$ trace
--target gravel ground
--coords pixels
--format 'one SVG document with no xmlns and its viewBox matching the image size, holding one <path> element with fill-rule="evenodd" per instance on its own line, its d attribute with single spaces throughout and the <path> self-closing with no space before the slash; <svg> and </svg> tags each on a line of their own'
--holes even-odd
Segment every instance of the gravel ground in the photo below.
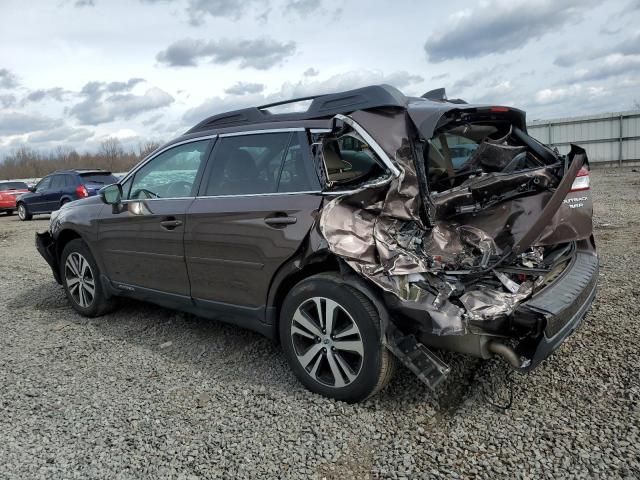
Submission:
<svg viewBox="0 0 640 480">
<path fill-rule="evenodd" d="M 388 388 L 377 397 L 358 405 L 340 404 L 309 393 L 294 380 L 279 349 L 259 335 L 130 300 L 116 313 L 90 321 L 75 314 L 33 246 L 33 232 L 48 227 L 47 216 L 24 224 L 15 217 L 0 217 L 0 478 L 255 478 L 473 478 L 640 478 L 639 286 L 640 174 L 627 171 L 598 171 L 593 177 L 596 201 L 596 234 L 601 256 L 600 290 L 594 307 L 582 327 L 556 354 L 529 376 L 513 375 L 515 398 L 511 409 L 503 411 L 491 405 L 489 398 L 502 402 L 506 400 L 505 367 L 498 361 L 482 362 L 448 354 L 454 373 L 435 396 L 406 370 L 400 370 Z"/>
</svg>

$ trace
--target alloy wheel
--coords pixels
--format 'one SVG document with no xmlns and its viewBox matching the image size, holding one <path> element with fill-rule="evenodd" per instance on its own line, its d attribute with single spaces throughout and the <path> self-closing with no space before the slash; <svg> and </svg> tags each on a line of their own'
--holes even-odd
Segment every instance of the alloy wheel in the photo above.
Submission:
<svg viewBox="0 0 640 480">
<path fill-rule="evenodd" d="M 364 346 L 360 330 L 352 317 L 344 307 L 335 301 L 324 297 L 313 297 L 303 302 L 296 310 L 291 323 L 290 332 L 295 354 L 302 367 L 316 381 L 330 387 L 340 388 L 350 384 L 357 378 L 362 368 L 364 353 Z"/>
<path fill-rule="evenodd" d="M 67 258 L 65 265 L 65 282 L 70 295 L 77 304 L 83 308 L 87 308 L 93 303 L 95 296 L 95 279 L 90 265 L 84 256 L 77 252 L 72 252 Z"/>
<path fill-rule="evenodd" d="M 21 220 L 25 220 L 26 216 L 26 209 L 24 205 L 23 204 L 19 204 L 18 209 L 18 215 Z"/>
</svg>

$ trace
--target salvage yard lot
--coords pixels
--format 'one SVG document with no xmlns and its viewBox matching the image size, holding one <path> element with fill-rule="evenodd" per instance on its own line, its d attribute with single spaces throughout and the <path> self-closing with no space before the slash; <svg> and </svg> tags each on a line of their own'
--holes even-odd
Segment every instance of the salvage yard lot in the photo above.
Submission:
<svg viewBox="0 0 640 480">
<path fill-rule="evenodd" d="M 625 169 L 593 172 L 595 231 L 601 262 L 598 297 L 582 328 L 550 359 L 529 376 L 513 375 L 514 399 L 512 408 L 502 412 L 487 401 L 506 402 L 504 363 L 496 361 L 484 362 L 446 354 L 454 373 L 435 395 L 404 369 L 400 369 L 387 390 L 360 405 L 347 405 L 309 393 L 294 379 L 279 348 L 257 334 L 146 304 L 126 300 L 117 312 L 98 319 L 86 319 L 74 313 L 34 245 L 34 232 L 47 229 L 48 217 L 38 217 L 32 222 L 19 222 L 16 216 L 0 218 L 0 478 L 92 478 L 170 477 L 397 478 L 465 477 L 554 478 L 565 477 L 640 478 L 640 305 L 640 174 Z"/>
</svg>

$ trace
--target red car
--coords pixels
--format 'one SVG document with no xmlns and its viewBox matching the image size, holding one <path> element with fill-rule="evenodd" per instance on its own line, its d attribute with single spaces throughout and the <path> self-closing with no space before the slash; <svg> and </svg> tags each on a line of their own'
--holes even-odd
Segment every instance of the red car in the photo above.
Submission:
<svg viewBox="0 0 640 480">
<path fill-rule="evenodd" d="M 12 215 L 16 207 L 16 201 L 17 197 L 29 191 L 26 183 L 18 181 L 11 181 L 7 182 L 0 182 L 0 212 L 4 212 L 8 215 Z"/>
</svg>

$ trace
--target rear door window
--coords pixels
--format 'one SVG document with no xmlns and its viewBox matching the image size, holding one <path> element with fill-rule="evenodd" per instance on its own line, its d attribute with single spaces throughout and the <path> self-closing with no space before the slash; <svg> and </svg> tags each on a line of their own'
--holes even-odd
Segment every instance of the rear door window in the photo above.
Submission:
<svg viewBox="0 0 640 480">
<path fill-rule="evenodd" d="M 254 134 L 223 137 L 219 139 L 214 150 L 211 167 L 204 193 L 205 196 L 237 195 L 276 193 L 281 173 L 284 158 L 292 138 L 292 132 Z"/>
<path fill-rule="evenodd" d="M 52 178 L 51 183 L 51 187 L 49 187 L 53 190 L 61 190 L 65 188 L 66 186 L 65 179 L 66 175 L 54 175 Z"/>
</svg>

